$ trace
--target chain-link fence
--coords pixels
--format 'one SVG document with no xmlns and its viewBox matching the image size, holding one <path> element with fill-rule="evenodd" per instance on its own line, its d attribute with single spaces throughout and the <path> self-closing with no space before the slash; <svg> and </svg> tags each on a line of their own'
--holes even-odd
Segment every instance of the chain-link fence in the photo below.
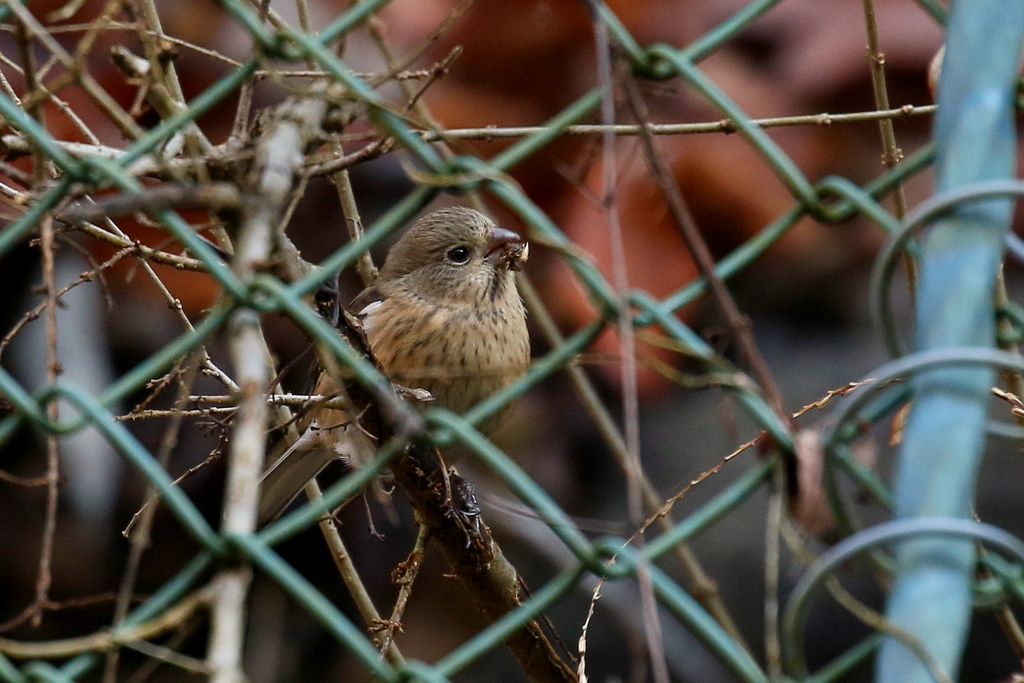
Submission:
<svg viewBox="0 0 1024 683">
<path fill-rule="evenodd" d="M 46 373 L 35 393 L 1 369 L 3 463 L 15 463 L 29 428 L 45 442 L 30 463 L 47 471 L 37 481 L 5 472 L 0 486 L 38 485 L 47 491 L 35 595 L 4 626 L 7 630 L 52 619 L 51 562 L 60 552 L 60 490 L 90 473 L 61 467 L 61 450 L 87 431 L 112 448 L 150 487 L 132 524 L 124 574 L 107 625 L 90 633 L 0 639 L 0 678 L 8 682 L 119 679 L 118 653 L 124 647 L 163 664 L 221 681 L 242 681 L 249 619 L 270 608 L 252 598 L 253 574 L 271 579 L 371 676 L 383 680 L 450 680 L 507 644 L 526 676 L 538 680 L 583 680 L 592 611 L 574 615 L 575 630 L 552 627 L 544 615 L 581 591 L 635 581 L 637 599 L 618 610 L 634 619 L 640 654 L 657 682 L 682 676 L 666 663 L 675 648 L 666 619 L 694 635 L 729 678 L 840 680 L 881 650 L 879 680 L 955 679 L 972 602 L 996 612 L 1011 648 L 1024 653 L 1024 639 L 1008 605 L 1022 596 L 1019 565 L 1000 556 L 1024 559 L 1021 542 L 998 528 L 968 521 L 994 366 L 1006 375 L 1001 398 L 1020 408 L 1022 364 L 1013 346 L 1023 319 L 995 273 L 1009 220 L 1013 142 L 1010 107 L 1021 20 L 1020 3 L 962 2 L 953 15 L 935 140 L 902 159 L 891 122 L 934 113 L 933 106 L 890 106 L 873 2 L 863 3 L 864 26 L 846 28 L 867 41 L 875 110 L 755 120 L 700 66 L 776 9 L 777 0 L 752 2 L 688 45 L 640 44 L 608 5 L 588 3 L 596 60 L 589 91 L 537 127 L 447 130 L 436 125 L 420 96 L 445 77 L 456 52 L 421 71 L 394 57 L 380 24 L 385 1 L 362 0 L 316 29 L 308 6 L 221 0 L 218 18 L 252 43 L 252 53 L 233 58 L 174 36 L 149 0 L 103 3 L 76 26 L 82 2 L 42 14 L 17 1 L 3 3 L 2 196 L 8 221 L 0 235 L 0 256 L 11 262 L 35 247 L 45 301 L 17 316 L 0 354 L 33 322 L 44 331 L 36 357 Z M 438 409 L 416 410 L 396 393 L 346 321 L 326 315 L 339 298 L 338 274 L 356 270 L 367 285 L 375 275 L 369 255 L 446 191 L 517 217 L 537 254 L 567 268 L 595 314 L 562 337 L 549 290 L 519 279 L 542 353 L 522 377 L 460 416 Z M 726 282 L 741 273 L 806 219 L 829 226 L 864 217 L 892 239 L 878 259 L 870 291 L 893 355 L 901 352 L 889 294 L 898 264 L 905 264 L 918 310 L 918 355 L 884 366 L 860 384 L 850 381 L 793 417 Z M 620 468 L 628 500 L 628 530 L 593 540 L 525 470 L 473 427 L 560 372 Z M 339 372 L 384 425 L 375 459 L 325 487 L 306 485 L 308 503 L 257 529 L 258 485 L 270 444 L 294 442 L 302 413 L 335 397 L 286 392 L 264 326 L 283 317 L 312 342 L 321 366 Z M 692 387 L 715 386 L 740 408 L 760 435 L 677 492 L 655 486 L 639 459 L 640 342 L 659 348 L 649 367 Z M 74 375 L 71 356 L 59 350 L 57 312 L 80 284 L 99 279 L 121 262 L 134 262 L 132 278 L 148 278 L 180 317 L 181 330 L 154 352 L 92 386 Z M 717 261 L 663 153 L 660 136 L 735 133 L 785 188 L 791 206 Z M 768 491 L 763 650 L 748 643 L 688 544 L 760 491 Z M 587 137 L 602 196 L 591 198 L 608 238 L 608 269 L 557 226 L 509 174 L 561 140 Z M 641 158 L 689 255 L 667 295 L 629 287 L 621 230 L 634 216 L 617 208 L 618 163 L 629 153 Z M 413 657 L 404 652 L 400 625 L 427 548 L 438 546 L 485 622 L 453 647 Z M 369 573 L 390 573 L 340 536 L 331 510 L 358 500 L 386 469 L 416 515 L 404 517 L 405 545 L 388 610 L 364 586 Z M 448 470 L 430 445 L 467 451 L 484 479 L 498 482 L 550 530 L 539 544 L 558 545 L 562 570 L 547 577 L 509 561 L 495 542 L 472 485 Z M 863 184 L 835 175 L 812 182 L 768 130 L 774 126 L 836 126 L 853 121 L 879 122 L 886 172 Z M 336 185 L 350 240 L 310 262 L 292 242 L 292 218 L 312 179 L 327 177 Z M 201 423 L 227 461 L 220 521 L 183 491 L 167 464 Z M 803 653 L 812 591 L 821 584 L 872 633 L 811 673 Z M 135 589 L 159 506 L 169 510 L 199 553 L 142 601 Z M 363 230 L 358 208 L 360 166 L 387 155 L 401 157 L 401 182 L 415 185 Z M 325 595 L 278 549 L 318 524 L 348 594 Z M 648 87 L 664 81 L 699 97 L 722 118 L 712 123 L 653 124 Z M 894 591 L 886 618 L 844 589 L 832 572 L 852 557 L 867 558 L 866 572 Z M 868 426 L 888 422 L 903 451 L 895 488 L 861 455 Z M 679 515 L 672 507 L 740 454 L 753 450 L 759 457 L 704 504 Z M 578 361 L 611 329 L 623 372 L 599 386 Z M 191 50 L 217 62 L 222 76 L 187 99 L 180 84 L 181 54 Z M 61 286 L 59 250 L 96 242 L 112 248 L 84 274 Z M 904 219 L 903 184 L 934 165 L 942 195 Z M 702 299 L 718 312 L 728 352 L 695 333 L 685 312 Z M 375 42 L 386 68 L 358 74 L 345 62 L 345 43 L 358 37 Z M 780 541 L 810 567 L 784 602 L 780 599 Z M 800 429 L 799 415 L 852 392 L 827 431 Z M 843 540 L 816 559 L 811 529 L 828 514 Z M 209 287 L 208 307 L 183 308 L 175 289 L 188 281 Z M 865 500 L 901 520 L 860 530 Z M 109 50 L 122 90 L 94 76 L 102 48 Z M 447 8 L 429 40 L 437 40 L 469 10 L 471 3 Z M 943 25 L 948 9 L 933 0 L 920 0 L 914 10 Z M 464 144 L 472 139 L 514 140 L 489 157 Z M 610 384 L 622 389 L 623 426 L 606 400 Z M 207 645 L 187 652 L 180 645 L 201 627 Z M 920 226 L 943 216 L 928 240 L 916 241 Z M 215 131 L 209 117 L 227 109 L 231 123 Z M 999 423 L 990 429 L 1017 439 L 1021 428 Z M 141 681 L 156 669 L 144 662 L 132 675 Z M 887 542 L 918 536 L 886 555 Z M 975 85 L 996 104 L 979 105 Z M 144 422 L 165 426 L 140 436 Z M 196 392 L 200 379 L 217 390 Z"/>
</svg>

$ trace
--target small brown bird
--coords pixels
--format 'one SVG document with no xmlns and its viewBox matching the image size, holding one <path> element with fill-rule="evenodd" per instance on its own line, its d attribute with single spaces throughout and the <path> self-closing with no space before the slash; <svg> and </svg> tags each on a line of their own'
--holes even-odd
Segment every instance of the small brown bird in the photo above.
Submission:
<svg viewBox="0 0 1024 683">
<path fill-rule="evenodd" d="M 357 296 L 349 307 L 361 322 L 370 349 L 394 385 L 428 391 L 434 401 L 419 405 L 438 406 L 460 414 L 521 376 L 529 366 L 530 352 L 525 310 L 515 284 L 515 273 L 528 258 L 528 245 L 516 232 L 496 226 L 489 218 L 471 208 L 455 207 L 438 210 L 418 220 L 389 251 L 377 281 Z M 358 467 L 375 451 L 375 444 L 346 411 L 323 408 L 310 410 L 303 435 L 263 475 L 259 518 L 265 522 L 277 517 L 313 476 L 334 459 L 341 458 Z M 328 396 L 338 394 L 333 381 L 323 372 L 313 393 Z M 496 414 L 477 427 L 485 432 L 495 427 L 501 416 Z"/>
</svg>

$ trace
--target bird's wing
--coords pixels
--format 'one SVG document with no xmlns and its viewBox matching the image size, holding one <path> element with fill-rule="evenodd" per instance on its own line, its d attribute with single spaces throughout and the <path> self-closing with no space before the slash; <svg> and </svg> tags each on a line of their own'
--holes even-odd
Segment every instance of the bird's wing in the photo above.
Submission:
<svg viewBox="0 0 1024 683">
<path fill-rule="evenodd" d="M 340 459 L 357 468 L 370 461 L 376 450 L 375 441 L 351 416 L 360 414 L 364 423 L 376 434 L 380 430 L 375 410 L 366 410 L 367 399 L 358 386 L 339 388 L 326 372 L 321 372 L 312 394 L 346 399 L 350 407 L 354 402 L 357 407 L 341 410 L 315 406 L 299 424 L 302 429 L 304 421 L 308 426 L 297 441 L 290 447 L 266 470 L 261 481 L 261 495 L 259 513 L 260 524 L 264 524 L 276 519 L 304 488 L 307 483 L 335 459 Z M 339 329 L 348 341 L 359 350 L 372 358 L 365 332 L 374 311 L 381 306 L 387 295 L 374 285 L 361 292 L 348 307 L 354 314 L 344 311 L 344 318 L 339 323 Z"/>
<path fill-rule="evenodd" d="M 347 308 L 351 311 L 355 312 L 356 316 L 361 318 L 366 315 L 366 308 L 382 302 L 387 298 L 386 294 L 376 285 L 371 285 L 358 294 Z"/>
<path fill-rule="evenodd" d="M 298 495 L 309 481 L 334 460 L 341 460 L 356 468 L 373 457 L 374 447 L 368 436 L 352 421 L 332 427 L 322 427 L 315 421 L 306 431 L 263 475 L 259 511 L 260 524 L 269 523 L 278 517 Z"/>
<path fill-rule="evenodd" d="M 269 523 L 278 517 L 304 488 L 306 483 L 333 461 L 339 459 L 354 467 L 360 467 L 371 460 L 376 449 L 373 441 L 352 416 L 358 413 L 354 410 L 349 410 L 315 407 L 310 412 L 312 419 L 303 433 L 265 472 L 261 480 L 259 519 L 261 524 Z M 338 389 L 326 373 L 323 373 L 313 393 L 320 395 L 348 398 L 347 393 Z"/>
<path fill-rule="evenodd" d="M 309 481 L 314 477 L 328 464 L 337 457 L 333 449 L 327 446 L 307 451 L 300 447 L 301 439 L 285 452 L 264 474 L 262 479 L 258 518 L 261 525 L 269 523 L 277 519 L 298 495 Z"/>
</svg>

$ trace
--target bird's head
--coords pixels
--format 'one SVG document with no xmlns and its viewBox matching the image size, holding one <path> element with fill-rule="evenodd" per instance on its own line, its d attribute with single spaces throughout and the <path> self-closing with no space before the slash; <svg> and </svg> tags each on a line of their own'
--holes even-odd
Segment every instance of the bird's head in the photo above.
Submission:
<svg viewBox="0 0 1024 683">
<path fill-rule="evenodd" d="M 478 301 L 489 298 L 495 300 L 504 295 L 513 281 L 513 271 L 518 271 L 528 256 L 528 245 L 522 237 L 513 231 L 498 226 L 485 215 L 466 207 L 450 207 L 433 212 L 419 219 L 389 251 L 381 272 L 382 282 L 400 281 L 409 289 L 432 299 Z"/>
</svg>

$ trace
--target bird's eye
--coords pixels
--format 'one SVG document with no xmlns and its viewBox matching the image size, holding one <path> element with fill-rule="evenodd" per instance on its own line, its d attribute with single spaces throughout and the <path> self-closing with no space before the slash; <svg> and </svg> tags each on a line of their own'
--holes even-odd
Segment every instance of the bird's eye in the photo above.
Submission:
<svg viewBox="0 0 1024 683">
<path fill-rule="evenodd" d="M 446 253 L 446 257 L 449 262 L 459 265 L 464 264 L 469 260 L 471 252 L 469 248 L 465 246 L 458 246 L 451 249 Z"/>
</svg>

